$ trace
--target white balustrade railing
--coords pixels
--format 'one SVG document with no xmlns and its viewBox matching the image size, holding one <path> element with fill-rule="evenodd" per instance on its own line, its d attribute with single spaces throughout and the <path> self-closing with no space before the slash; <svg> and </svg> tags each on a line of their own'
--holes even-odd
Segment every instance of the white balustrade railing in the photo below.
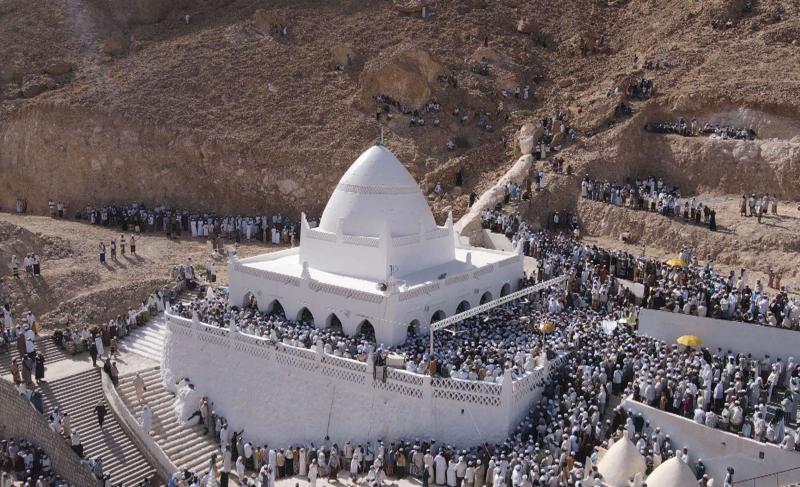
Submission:
<svg viewBox="0 0 800 487">
<path fill-rule="evenodd" d="M 316 348 L 308 349 L 282 343 L 275 343 L 269 338 L 237 332 L 203 323 L 168 313 L 166 321 L 168 331 L 179 335 L 251 355 L 261 360 L 275 360 L 283 366 L 289 366 L 319 373 L 329 378 L 363 385 L 417 399 L 425 398 L 425 388 L 430 388 L 430 395 L 434 400 L 441 399 L 469 403 L 491 407 L 504 407 L 504 401 L 520 402 L 535 393 L 535 383 L 544 378 L 549 368 L 539 367 L 521 379 L 514 381 L 495 382 L 434 377 L 399 369 L 387 368 L 385 378 L 373 376 L 373 371 L 366 363 L 322 352 Z M 505 399 L 504 391 L 506 387 L 510 388 L 509 398 Z M 559 358 L 551 362 L 551 367 Z"/>
</svg>

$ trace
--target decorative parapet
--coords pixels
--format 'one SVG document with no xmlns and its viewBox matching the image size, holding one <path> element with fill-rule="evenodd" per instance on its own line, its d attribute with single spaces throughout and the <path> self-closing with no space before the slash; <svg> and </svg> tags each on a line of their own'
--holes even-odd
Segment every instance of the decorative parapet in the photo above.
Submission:
<svg viewBox="0 0 800 487">
<path fill-rule="evenodd" d="M 301 279 L 296 277 L 290 276 L 248 266 L 237 261 L 233 265 L 233 271 L 241 273 L 278 282 L 296 287 L 300 287 Z"/>
<path fill-rule="evenodd" d="M 309 284 L 309 289 L 316 292 L 331 294 L 351 299 L 377 304 L 382 303 L 384 298 L 382 295 L 374 294 L 363 291 L 357 291 L 350 288 L 324 283 L 317 281 L 311 281 Z"/>
<path fill-rule="evenodd" d="M 419 400 L 426 399 L 454 401 L 489 407 L 506 408 L 512 406 L 504 401 L 504 388 L 509 387 L 515 403 L 533 394 L 535 378 L 545 377 L 547 368 L 538 368 L 519 381 L 504 383 L 433 377 L 400 369 L 386 368 L 385 381 L 375 377 L 367 363 L 323 353 L 319 347 L 309 349 L 274 342 L 268 338 L 246 334 L 197 322 L 167 313 L 167 329 L 173 333 L 250 355 L 263 360 L 276 360 L 279 364 L 321 374 L 332 379 L 349 382 Z"/>
<path fill-rule="evenodd" d="M 425 295 L 437 290 L 440 288 L 439 282 L 432 282 L 414 288 L 406 292 L 401 292 L 399 296 L 399 301 L 404 301 L 415 298 L 419 296 Z"/>
</svg>

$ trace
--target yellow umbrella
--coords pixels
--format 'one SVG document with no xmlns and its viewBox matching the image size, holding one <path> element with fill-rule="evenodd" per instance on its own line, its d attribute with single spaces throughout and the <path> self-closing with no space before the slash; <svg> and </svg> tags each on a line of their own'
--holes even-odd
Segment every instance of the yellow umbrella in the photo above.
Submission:
<svg viewBox="0 0 800 487">
<path fill-rule="evenodd" d="M 698 347 L 702 344 L 702 340 L 698 337 L 694 335 L 683 335 L 677 339 L 677 343 L 684 346 L 691 347 Z"/>
<path fill-rule="evenodd" d="M 546 322 L 545 323 L 541 323 L 539 327 L 540 331 L 544 333 L 550 333 L 554 331 L 556 326 L 552 323 Z"/>
<path fill-rule="evenodd" d="M 666 264 L 670 266 L 681 267 L 686 267 L 686 262 L 683 260 L 679 258 L 672 258 L 668 260 L 667 259 Z"/>
</svg>

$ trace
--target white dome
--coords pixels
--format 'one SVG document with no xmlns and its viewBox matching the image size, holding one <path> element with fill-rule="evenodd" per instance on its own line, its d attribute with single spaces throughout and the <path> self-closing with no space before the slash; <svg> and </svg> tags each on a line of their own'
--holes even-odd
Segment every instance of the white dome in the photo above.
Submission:
<svg viewBox="0 0 800 487">
<path fill-rule="evenodd" d="M 386 222 L 392 237 L 415 234 L 419 233 L 421 223 L 426 232 L 436 229 L 435 220 L 425 198 L 414 179 L 399 160 L 385 147 L 376 145 L 370 148 L 359 156 L 342 177 L 327 204 L 321 218 L 319 229 L 335 234 L 339 220 L 343 220 L 343 234 L 350 235 L 378 237 L 381 233 Z"/>
<path fill-rule="evenodd" d="M 673 457 L 668 460 L 659 466 L 647 477 L 646 481 L 648 487 L 695 487 L 697 484 L 697 480 L 690 467 L 682 461 L 676 457 Z"/>
<path fill-rule="evenodd" d="M 640 473 L 644 475 L 646 468 L 645 458 L 640 454 L 633 443 L 625 436 L 613 444 L 598 463 L 598 470 L 603 476 L 603 480 L 609 487 L 627 487 L 629 484 L 629 479 Z"/>
</svg>

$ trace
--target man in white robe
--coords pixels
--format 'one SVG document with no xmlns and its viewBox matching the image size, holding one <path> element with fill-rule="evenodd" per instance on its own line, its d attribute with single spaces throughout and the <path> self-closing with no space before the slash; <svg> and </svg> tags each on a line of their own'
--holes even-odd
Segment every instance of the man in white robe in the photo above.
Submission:
<svg viewBox="0 0 800 487">
<path fill-rule="evenodd" d="M 434 459 L 435 473 L 435 479 L 434 483 L 437 485 L 446 485 L 446 477 L 447 463 L 445 457 L 439 452 Z"/>
</svg>

